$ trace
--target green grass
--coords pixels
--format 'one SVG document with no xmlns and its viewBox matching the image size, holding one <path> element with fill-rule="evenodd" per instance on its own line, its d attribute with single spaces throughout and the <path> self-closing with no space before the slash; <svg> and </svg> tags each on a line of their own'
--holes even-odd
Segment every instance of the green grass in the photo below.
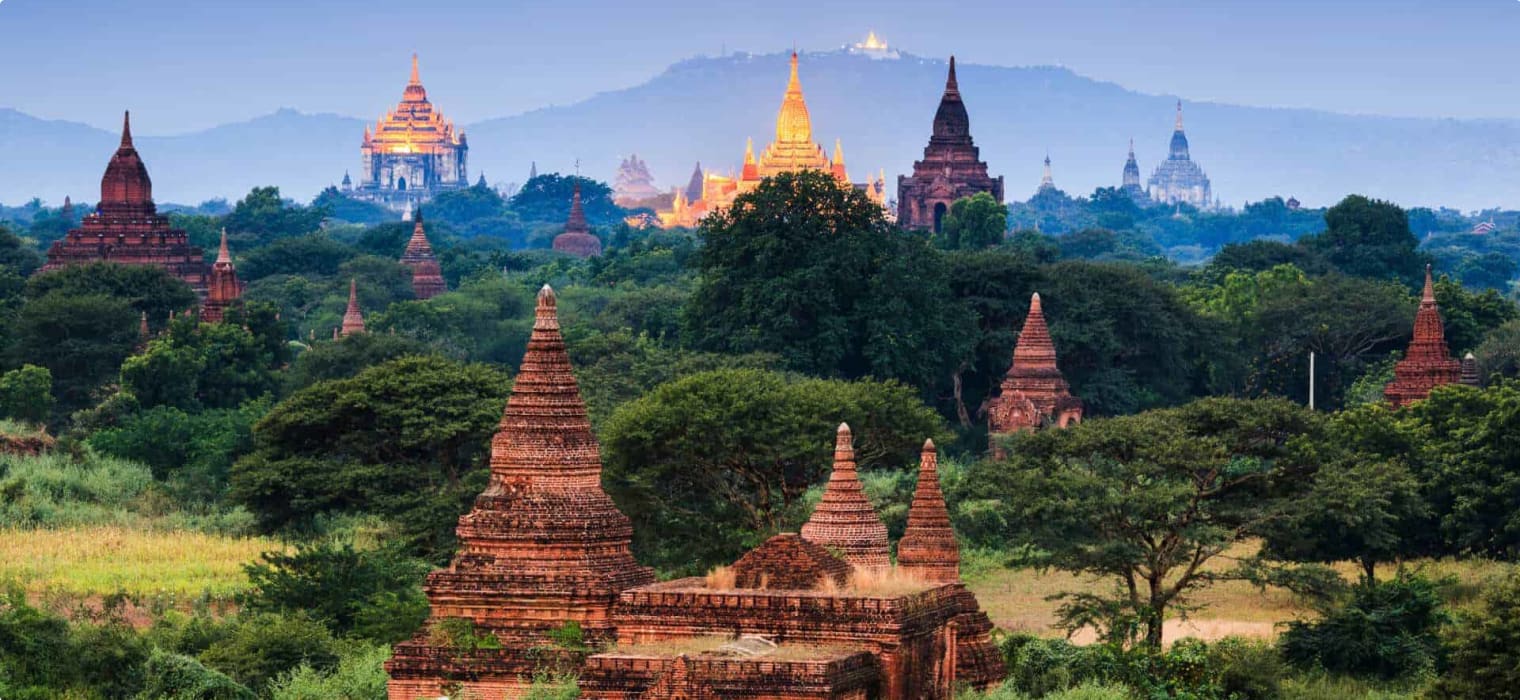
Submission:
<svg viewBox="0 0 1520 700">
<path fill-rule="evenodd" d="M 197 530 L 239 535 L 252 529 L 253 518 L 243 510 L 186 509 L 174 501 L 153 478 L 148 468 L 138 463 L 88 452 L 78 460 L 56 451 L 39 456 L 0 455 L 0 528 L 13 529 L 108 526 L 163 530 Z"/>
</svg>

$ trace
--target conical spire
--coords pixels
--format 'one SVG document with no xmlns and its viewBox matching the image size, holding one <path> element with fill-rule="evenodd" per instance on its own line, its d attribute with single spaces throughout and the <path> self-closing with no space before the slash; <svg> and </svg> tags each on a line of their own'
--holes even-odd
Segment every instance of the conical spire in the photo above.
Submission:
<svg viewBox="0 0 1520 700">
<path fill-rule="evenodd" d="M 231 265 L 231 259 L 228 244 L 227 233 L 224 226 L 220 233 L 220 243 L 217 257 L 215 261 L 215 265 Z"/>
<path fill-rule="evenodd" d="M 950 55 L 949 64 L 945 90 L 945 96 L 955 95 L 959 97 L 958 81 L 956 73 L 956 63 L 954 55 Z"/>
<path fill-rule="evenodd" d="M 1183 119 L 1183 106 L 1181 100 L 1178 100 L 1176 108 L 1175 131 L 1180 132 L 1184 130 Z"/>
<path fill-rule="evenodd" d="M 446 283 L 441 274 L 441 270 L 425 233 L 422 210 L 420 206 L 415 210 L 413 233 L 399 262 L 411 270 L 414 296 L 417 300 L 429 299 L 447 291 Z"/>
<path fill-rule="evenodd" d="M 530 172 L 527 179 L 531 180 L 537 177 L 538 175 L 536 168 L 536 161 L 530 161 Z"/>
<path fill-rule="evenodd" d="M 347 308 L 343 317 L 340 335 L 347 336 L 365 332 L 365 323 L 359 305 L 357 294 L 356 280 L 351 278 L 349 298 Z"/>
<path fill-rule="evenodd" d="M 1428 305 L 1433 307 L 1436 303 L 1433 283 L 1432 266 L 1428 263 L 1425 270 L 1425 275 L 1424 284 L 1422 292 L 1421 305 L 1424 306 Z"/>
<path fill-rule="evenodd" d="M 906 528 L 898 546 L 898 564 L 905 570 L 925 580 L 940 583 L 959 581 L 959 558 L 958 543 L 950 521 L 947 507 L 940 487 L 937 469 L 937 450 L 931 438 L 923 446 L 918 478 Z"/>
<path fill-rule="evenodd" d="M 1048 153 L 1044 160 L 1042 177 L 1040 185 L 1041 190 L 1054 188 L 1051 160 Z"/>
<path fill-rule="evenodd" d="M 409 82 L 410 85 L 420 85 L 421 83 L 420 79 L 418 53 L 412 53 L 411 72 Z"/>
<path fill-rule="evenodd" d="M 989 432 L 995 436 L 1041 427 L 1049 423 L 1063 427 L 1082 418 L 1082 402 L 1070 395 L 1068 385 L 1058 369 L 1055 349 L 1047 327 L 1039 293 L 1031 296 L 1030 309 L 1018 337 L 1011 365 L 1000 386 L 1000 393 L 988 404 Z M 994 455 L 1002 454 L 994 440 Z"/>
<path fill-rule="evenodd" d="M 794 51 L 791 56 L 789 82 L 777 120 L 776 129 L 776 142 L 783 144 L 794 144 L 811 143 L 812 139 L 810 119 L 801 87 L 798 71 L 798 54 Z"/>
<path fill-rule="evenodd" d="M 124 149 L 130 149 L 134 147 L 130 129 L 130 111 L 124 111 L 124 118 L 121 138 L 119 148 Z"/>
<path fill-rule="evenodd" d="M 576 182 L 573 187 L 571 207 L 565 228 L 566 232 L 589 232 L 589 227 L 583 207 L 580 183 Z"/>
<path fill-rule="evenodd" d="M 207 278 L 207 294 L 202 305 L 201 317 L 205 322 L 215 323 L 223 321 L 227 310 L 241 298 L 244 286 L 238 278 L 230 253 L 226 228 L 221 230 L 218 254 Z"/>
<path fill-rule="evenodd" d="M 969 147 L 972 143 L 969 124 L 969 116 L 958 87 L 955 60 L 951 55 L 946 82 L 946 86 L 934 118 L 931 140 L 931 146 L 936 144 Z"/>
<path fill-rule="evenodd" d="M 592 233 L 583 208 L 580 192 L 580 184 L 577 180 L 574 186 L 571 208 L 564 232 L 555 237 L 551 245 L 554 250 L 584 258 L 601 255 L 601 241 Z"/>
<path fill-rule="evenodd" d="M 841 140 L 836 138 L 833 156 L 831 160 L 831 172 L 835 178 L 841 182 L 848 182 L 848 177 L 843 153 Z"/>
<path fill-rule="evenodd" d="M 1385 387 L 1384 395 L 1395 408 L 1425 399 L 1435 387 L 1462 381 L 1463 363 L 1451 357 L 1444 336 L 1444 325 L 1435 296 L 1432 268 L 1427 264 L 1420 303 L 1416 314 L 1412 339 L 1404 358 L 1394 366 L 1395 378 Z"/>
<path fill-rule="evenodd" d="M 833 469 L 821 500 L 801 530 L 803 539 L 837 550 L 844 560 L 858 567 L 883 568 L 891 566 L 886 528 L 866 498 L 856 470 L 851 430 L 847 424 L 841 423 L 837 431 Z"/>
<path fill-rule="evenodd" d="M 124 112 L 122 132 L 119 148 L 109 162 L 101 182 L 101 195 L 99 205 L 121 211 L 125 205 L 141 210 L 148 208 L 152 202 L 151 182 L 144 164 L 134 146 L 130 124 L 130 112 Z M 155 212 L 147 211 L 146 215 L 151 216 Z"/>
</svg>

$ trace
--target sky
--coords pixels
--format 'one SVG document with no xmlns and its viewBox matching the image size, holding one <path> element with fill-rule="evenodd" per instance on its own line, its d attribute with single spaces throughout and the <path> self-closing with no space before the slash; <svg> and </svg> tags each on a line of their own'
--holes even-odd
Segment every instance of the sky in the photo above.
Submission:
<svg viewBox="0 0 1520 700">
<path fill-rule="evenodd" d="M 862 39 L 869 28 L 901 50 L 924 56 L 957 55 L 959 61 L 1009 66 L 1058 65 L 1141 92 L 1178 94 L 1190 100 L 1400 116 L 1520 118 L 1520 73 L 1509 56 L 1520 25 L 1518 0 L 1047 0 L 834 2 L 823 0 L 697 0 L 520 2 L 508 0 L 0 0 L 0 107 L 116 130 L 122 108 L 133 110 L 135 132 L 160 136 L 250 119 L 283 107 L 374 119 L 397 101 L 412 51 L 421 54 L 422 76 L 433 100 L 462 125 L 640 84 L 680 59 L 729 51 L 829 50 Z"/>
</svg>

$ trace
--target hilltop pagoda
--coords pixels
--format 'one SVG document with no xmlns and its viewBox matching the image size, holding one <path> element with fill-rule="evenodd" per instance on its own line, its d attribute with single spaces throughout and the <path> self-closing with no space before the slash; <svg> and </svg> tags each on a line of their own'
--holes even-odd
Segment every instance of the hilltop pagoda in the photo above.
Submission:
<svg viewBox="0 0 1520 700">
<path fill-rule="evenodd" d="M 1394 408 L 1400 408 L 1425 399 L 1434 387 L 1461 382 L 1463 378 L 1463 363 L 1451 357 L 1444 336 L 1444 326 L 1435 298 L 1431 269 L 1427 265 L 1421 301 L 1416 314 L 1412 340 L 1404 358 L 1395 365 L 1395 379 L 1386 386 L 1384 392 L 1385 397 Z M 1472 374 L 1477 374 L 1474 366 Z"/>
<path fill-rule="evenodd" d="M 200 247 L 190 245 L 185 230 L 171 228 L 168 218 L 158 214 L 152 196 L 152 183 L 146 168 L 133 143 L 128 112 L 124 117 L 120 146 L 110 160 L 101 181 L 101 196 L 94 212 L 84 217 L 79 227 L 69 231 L 63 239 L 54 242 L 47 252 L 47 260 L 39 272 L 47 272 L 68 266 L 98 262 L 157 266 L 186 282 L 204 301 L 208 293 L 207 279 L 211 271 Z"/>
<path fill-rule="evenodd" d="M 226 311 L 240 300 L 245 286 L 238 278 L 229 252 L 226 229 L 222 229 L 218 255 L 212 267 L 208 282 L 208 293 L 202 308 L 201 319 L 208 322 L 221 322 L 225 317 Z"/>
<path fill-rule="evenodd" d="M 1039 294 L 1034 293 L 1031 299 L 1030 309 L 1018 338 L 1011 365 L 1000 386 L 999 395 L 989 401 L 987 408 L 989 428 L 995 456 L 1002 457 L 1001 451 L 997 446 L 999 436 L 1050 426 L 1063 428 L 1082 419 L 1083 411 L 1082 401 L 1070 395 L 1068 386 L 1057 365 L 1056 352 L 1047 327 Z"/>
<path fill-rule="evenodd" d="M 397 107 L 378 120 L 373 129 L 364 128 L 358 186 L 345 186 L 345 194 L 360 200 L 373 202 L 397 211 L 422 202 L 440 192 L 461 189 L 469 186 L 466 168 L 468 146 L 465 134 L 433 107 L 420 80 L 417 55 L 413 54 L 410 79 Z"/>
<path fill-rule="evenodd" d="M 414 296 L 417 300 L 429 299 L 447 291 L 447 285 L 441 274 L 440 267 L 425 234 L 422 211 L 419 206 L 414 215 L 414 225 L 412 235 L 399 262 L 411 270 Z"/>
<path fill-rule="evenodd" d="M 922 160 L 915 161 L 912 176 L 898 176 L 897 221 L 902 227 L 940 231 L 943 217 L 955 200 L 986 191 L 1000 204 L 1004 201 L 1003 177 L 989 177 L 987 164 L 980 160 L 978 147 L 974 145 L 969 126 L 969 115 L 959 90 L 954 56 L 950 60 L 945 89 L 934 118 L 931 136 Z"/>
<path fill-rule="evenodd" d="M 579 182 L 574 185 L 570 212 L 563 232 L 554 238 L 552 244 L 553 250 L 583 258 L 599 256 L 602 251 L 601 241 L 592 232 L 584 211 Z"/>
</svg>

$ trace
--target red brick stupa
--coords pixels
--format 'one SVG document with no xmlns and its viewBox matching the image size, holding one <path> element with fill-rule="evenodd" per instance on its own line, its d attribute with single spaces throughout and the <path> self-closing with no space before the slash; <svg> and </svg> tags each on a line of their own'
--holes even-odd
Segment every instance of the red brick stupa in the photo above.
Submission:
<svg viewBox="0 0 1520 700">
<path fill-rule="evenodd" d="M 429 299 L 447 291 L 446 283 L 442 277 L 440 268 L 424 232 L 422 211 L 419 206 L 414 213 L 414 231 L 399 262 L 411 270 L 414 295 L 417 300 Z"/>
<path fill-rule="evenodd" d="M 856 470 L 851 431 L 848 425 L 842 423 L 837 430 L 833 469 L 821 500 L 800 530 L 801 538 L 837 551 L 842 559 L 856 567 L 883 569 L 890 568 L 890 550 L 886 528 L 865 495 Z"/>
<path fill-rule="evenodd" d="M 955 200 L 982 192 L 990 193 L 1000 204 L 1004 198 L 1003 177 L 989 177 L 987 164 L 981 160 L 970 133 L 969 116 L 958 87 L 954 56 L 950 60 L 945 90 L 933 122 L 932 134 L 922 160 L 915 162 L 912 176 L 900 176 L 898 182 L 898 222 L 906 228 L 928 229 L 939 233 L 944 215 Z"/>
<path fill-rule="evenodd" d="M 1070 395 L 1068 386 L 1057 366 L 1056 354 L 1043 313 L 1039 293 L 1032 294 L 1029 313 L 1019 335 L 1011 365 L 1000 387 L 1000 394 L 988 403 L 989 432 L 993 437 L 995 455 L 1002 455 L 996 445 L 998 436 L 1053 425 L 1063 428 L 1082 419 L 1083 410 L 1082 401 Z"/>
<path fill-rule="evenodd" d="M 574 186 L 571 208 L 564 232 L 555 237 L 552 244 L 554 250 L 584 258 L 599 256 L 601 252 L 601 242 L 591 231 L 583 209 L 579 183 Z"/>
<path fill-rule="evenodd" d="M 453 687 L 486 697 L 522 697 L 541 658 L 537 651 L 550 644 L 549 633 L 577 622 L 591 646 L 604 644 L 614 636 L 611 611 L 622 591 L 654 582 L 652 569 L 638 565 L 630 553 L 632 525 L 600 487 L 601 458 L 561 335 L 554 292 L 546 285 L 539 293 L 534 329 L 492 447 L 490 484 L 458 523 L 459 550 L 449 567 L 429 574 L 424 587 L 431 604 L 431 624 L 452 618 L 470 619 L 478 633 L 495 635 L 503 648 L 468 652 L 439 647 L 427 632 L 398 645 L 387 669 L 390 675 L 389 694 L 392 699 L 437 698 Z"/>
<path fill-rule="evenodd" d="M 938 583 L 951 583 L 959 581 L 959 548 L 940 486 L 937 468 L 937 451 L 932 439 L 924 444 L 914 498 L 909 510 L 907 526 L 898 544 L 898 567 L 922 580 Z"/>
<path fill-rule="evenodd" d="M 110 160 L 101 182 L 101 195 L 95 211 L 84 218 L 79 228 L 70 230 L 65 237 L 50 246 L 42 273 L 71 265 L 99 262 L 159 266 L 188 283 L 203 300 L 207 297 L 209 268 L 204 261 L 202 248 L 190 245 L 185 231 L 171 228 L 167 218 L 158 214 L 152 198 L 152 183 L 145 166 L 133 144 L 128 113 L 124 119 L 120 146 Z"/>
<path fill-rule="evenodd" d="M 221 322 L 225 317 L 225 311 L 240 299 L 244 286 L 237 276 L 229 251 L 226 230 L 222 229 L 218 257 L 213 265 L 208 282 L 208 293 L 202 309 L 201 320 L 208 322 Z"/>
<path fill-rule="evenodd" d="M 343 317 L 339 335 L 345 337 L 366 332 L 365 324 L 358 301 L 355 280 L 351 278 L 350 291 L 347 308 Z"/>
<path fill-rule="evenodd" d="M 1412 341 L 1404 358 L 1395 367 L 1395 379 L 1385 387 L 1384 396 L 1394 408 L 1400 408 L 1425 399 L 1434 387 L 1460 382 L 1462 378 L 1462 363 L 1450 356 L 1448 347 L 1444 339 L 1444 327 L 1435 299 L 1431 269 L 1427 266 L 1422 298 L 1416 315 Z"/>
</svg>

